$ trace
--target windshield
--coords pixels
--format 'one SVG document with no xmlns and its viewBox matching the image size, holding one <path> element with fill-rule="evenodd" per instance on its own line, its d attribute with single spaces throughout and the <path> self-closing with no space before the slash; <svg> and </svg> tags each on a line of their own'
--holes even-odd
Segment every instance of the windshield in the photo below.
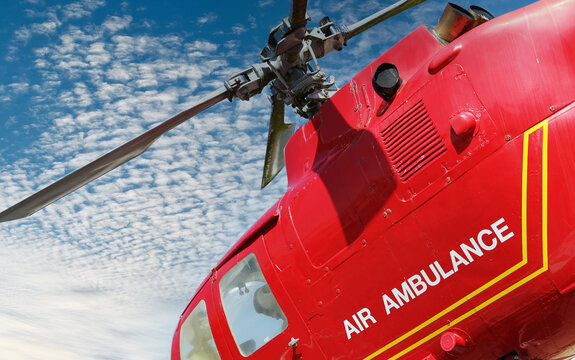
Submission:
<svg viewBox="0 0 575 360">
<path fill-rule="evenodd" d="M 262 272 L 254 254 L 250 254 L 227 272 L 222 278 L 219 285 L 222 302 L 227 321 L 240 352 L 244 356 L 249 356 L 269 341 L 286 329 L 288 324 L 287 319 L 279 305 L 268 284 Z"/>
<path fill-rule="evenodd" d="M 221 359 L 217 350 L 207 315 L 207 311 L 205 301 L 201 300 L 187 318 L 182 325 L 180 335 L 180 356 L 181 360 L 219 360 Z"/>
</svg>

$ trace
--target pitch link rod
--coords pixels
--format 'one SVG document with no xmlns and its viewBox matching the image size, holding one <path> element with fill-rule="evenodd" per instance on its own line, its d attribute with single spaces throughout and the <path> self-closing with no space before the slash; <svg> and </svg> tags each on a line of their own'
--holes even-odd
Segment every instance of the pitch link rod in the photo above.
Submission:
<svg viewBox="0 0 575 360">
<path fill-rule="evenodd" d="M 357 22 L 347 27 L 347 31 L 345 33 L 345 39 L 346 41 L 366 30 L 381 22 L 381 21 L 385 20 L 425 1 L 426 0 L 401 0 L 381 10 L 376 13 Z"/>
<path fill-rule="evenodd" d="M 29 216 L 79 188 L 145 152 L 157 139 L 170 130 L 203 111 L 223 100 L 230 98 L 230 89 L 224 86 L 206 96 L 192 107 L 178 114 L 150 130 L 83 167 L 75 171 L 4 211 L 0 215 L 0 223 Z"/>
</svg>

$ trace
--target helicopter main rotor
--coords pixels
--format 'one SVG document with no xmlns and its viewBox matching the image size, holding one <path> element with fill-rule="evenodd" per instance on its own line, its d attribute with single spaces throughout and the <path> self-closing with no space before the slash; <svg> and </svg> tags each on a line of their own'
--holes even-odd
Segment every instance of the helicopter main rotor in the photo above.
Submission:
<svg viewBox="0 0 575 360">
<path fill-rule="evenodd" d="M 262 189 L 284 168 L 283 148 L 295 130 L 295 124 L 286 124 L 284 120 L 285 105 L 290 105 L 303 117 L 310 118 L 318 111 L 321 104 L 329 98 L 335 83 L 333 77 L 327 76 L 321 70 L 316 60 L 335 50 L 341 50 L 348 40 L 380 22 L 407 9 L 426 1 L 424 0 L 401 0 L 363 20 L 349 26 L 337 26 L 327 18 L 322 19 L 319 27 L 307 29 L 306 25 L 309 19 L 306 14 L 307 0 L 293 0 L 289 17 L 271 31 L 269 39 L 260 56 L 262 61 L 234 75 L 219 88 L 206 96 L 193 106 L 110 152 L 59 180 L 0 213 L 0 222 L 15 220 L 29 216 L 92 181 L 145 152 L 159 137 L 189 119 L 223 100 L 236 98 L 247 100 L 263 91 L 266 86 L 270 83 L 272 107 L 262 182 Z"/>
</svg>

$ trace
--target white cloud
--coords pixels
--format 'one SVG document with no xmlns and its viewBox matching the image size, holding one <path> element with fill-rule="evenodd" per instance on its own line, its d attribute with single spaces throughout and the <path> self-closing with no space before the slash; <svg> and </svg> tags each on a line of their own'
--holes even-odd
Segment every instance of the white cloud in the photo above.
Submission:
<svg viewBox="0 0 575 360">
<path fill-rule="evenodd" d="M 211 23 L 215 22 L 218 18 L 218 15 L 215 13 L 211 12 L 211 13 L 206 14 L 203 16 L 198 18 L 196 21 L 199 25 L 202 25 Z"/>
<path fill-rule="evenodd" d="M 46 35 L 52 34 L 55 33 L 56 29 L 61 25 L 61 21 L 60 23 L 57 19 L 55 20 L 48 21 L 41 23 L 33 24 L 31 27 L 31 32 L 35 34 Z"/>
<path fill-rule="evenodd" d="M 272 0 L 259 0 L 258 2 L 258 6 L 260 7 L 264 7 L 272 5 L 276 1 Z"/>
<path fill-rule="evenodd" d="M 196 52 L 199 54 L 205 55 L 210 52 L 212 52 L 218 49 L 218 44 L 217 44 L 203 40 L 197 40 L 191 43 L 187 44 L 186 43 L 185 50 L 188 52 Z"/>
<path fill-rule="evenodd" d="M 88 50 L 88 54 L 85 59 L 89 62 L 92 67 L 96 67 L 104 65 L 110 62 L 111 56 L 109 52 L 105 48 L 105 43 L 101 42 L 91 44 Z"/>
<path fill-rule="evenodd" d="M 18 94 L 25 93 L 29 88 L 29 84 L 25 82 L 18 82 L 16 83 L 12 83 L 7 86 L 10 90 L 12 92 L 16 94 Z"/>
<path fill-rule="evenodd" d="M 14 31 L 14 36 L 10 43 L 7 56 L 6 57 L 7 61 L 17 61 L 15 56 L 22 46 L 27 45 L 29 41 L 33 36 L 38 35 L 47 36 L 55 34 L 58 29 L 67 21 L 80 19 L 84 17 L 90 16 L 93 11 L 105 5 L 105 0 L 82 0 L 80 1 L 71 3 L 64 6 L 50 6 L 40 10 L 26 9 L 24 11 L 27 16 L 34 19 L 46 18 L 46 21 L 36 22 L 21 27 Z M 105 23 L 106 27 L 113 31 L 123 26 L 127 19 L 121 19 L 113 21 L 117 19 L 111 19 L 109 23 Z M 37 6 L 44 6 L 44 1 L 28 0 L 29 4 Z"/>
<path fill-rule="evenodd" d="M 110 16 L 102 25 L 103 28 L 111 33 L 114 33 L 119 31 L 120 30 L 127 28 L 131 22 L 133 20 L 131 16 L 126 15 L 122 17 L 114 16 Z"/>
<path fill-rule="evenodd" d="M 26 43 L 32 36 L 32 31 L 29 29 L 25 27 L 23 27 L 15 31 L 15 39 L 19 41 L 19 42 Z"/>
<path fill-rule="evenodd" d="M 234 24 L 236 25 L 232 26 L 232 32 L 237 35 L 241 34 L 247 31 L 249 29 L 242 24 Z"/>
<path fill-rule="evenodd" d="M 162 342 L 150 341 L 158 326 L 168 327 L 167 322 L 174 322 L 170 315 L 171 305 L 164 303 L 149 304 L 147 309 L 137 306 L 146 313 L 136 311 L 134 306 L 125 306 L 130 303 L 137 305 L 137 300 L 133 298 L 126 299 L 110 296 L 111 290 L 109 286 L 96 283 L 92 280 L 96 274 L 71 274 L 61 267 L 55 266 L 40 252 L 24 246 L 2 247 L 10 252 L 0 252 L 0 258 L 3 264 L 0 276 L 4 289 L 3 294 L 13 294 L 0 297 L 0 337 L 2 341 L 0 356 L 7 359 L 43 359 L 47 358 L 70 359 L 87 359 L 96 354 L 110 358 L 161 358 L 169 344 L 170 333 L 155 334 L 164 338 Z M 134 347 L 128 355 L 125 349 L 125 345 Z M 101 308 L 106 308 L 107 316 L 102 318 Z M 124 333 L 120 342 L 117 337 L 119 333 Z M 136 326 L 140 329 L 135 333 L 132 326 Z"/>
<path fill-rule="evenodd" d="M 122 81 L 123 82 L 129 81 L 132 77 L 131 71 L 128 66 L 121 64 L 117 64 L 117 63 L 112 65 L 112 68 L 108 69 L 107 71 L 107 75 L 110 80 Z"/>
<path fill-rule="evenodd" d="M 43 36 L 54 34 L 58 28 L 63 24 L 59 19 L 57 14 L 52 8 L 41 14 L 41 16 L 49 19 L 43 22 L 33 23 L 28 26 L 23 26 L 16 30 L 14 34 L 14 40 L 18 43 L 22 44 L 26 44 L 34 35 L 45 35 Z"/>
<path fill-rule="evenodd" d="M 82 0 L 84 1 L 75 2 L 68 4 L 64 7 L 62 11 L 65 20 L 72 19 L 78 19 L 90 16 L 93 11 L 105 5 L 105 0 Z"/>
</svg>

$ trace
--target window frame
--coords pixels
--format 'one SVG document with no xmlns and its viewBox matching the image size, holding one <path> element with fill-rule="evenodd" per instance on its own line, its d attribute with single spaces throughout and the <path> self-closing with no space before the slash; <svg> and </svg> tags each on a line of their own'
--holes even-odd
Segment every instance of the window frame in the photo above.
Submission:
<svg viewBox="0 0 575 360">
<path fill-rule="evenodd" d="M 208 329 L 201 329 L 204 331 L 200 331 L 201 335 L 207 335 L 207 331 L 209 331 L 210 339 L 206 342 L 210 349 L 215 348 L 215 352 L 218 358 L 218 360 L 222 360 L 220 352 L 215 343 L 215 339 L 212 328 L 212 324 L 209 319 L 207 305 L 206 301 L 204 299 L 200 299 L 200 300 L 193 308 L 188 315 L 182 322 L 180 327 L 179 342 L 180 356 L 180 360 L 181 360 L 184 354 L 182 354 L 182 346 L 184 342 L 183 335 L 183 330 L 185 330 L 187 324 L 192 322 L 192 314 L 196 311 L 201 312 L 197 315 L 207 320 Z M 191 351 L 194 351 L 196 347 L 189 341 L 187 341 L 192 348 Z M 197 320 L 203 320 L 198 317 Z M 193 328 L 195 326 L 189 325 Z M 206 314 L 201 314 L 204 312 Z"/>
<path fill-rule="evenodd" d="M 232 266 L 218 281 L 218 289 L 227 324 L 232 334 L 234 341 L 243 357 L 248 357 L 288 329 L 289 322 L 277 299 L 276 295 L 269 283 L 262 269 L 257 256 L 252 251 Z M 252 342 L 254 350 L 240 346 Z M 243 313 L 251 316 L 242 322 Z M 256 306 L 256 296 L 261 302 Z M 268 304 L 268 312 L 263 311 Z M 265 288 L 268 288 L 267 296 Z"/>
<path fill-rule="evenodd" d="M 172 360 L 180 360 L 181 358 L 180 339 L 182 326 L 191 313 L 199 304 L 203 300 L 206 305 L 208 319 L 212 333 L 219 355 L 223 359 L 227 359 L 232 356 L 229 350 L 229 347 L 226 340 L 226 335 L 223 331 L 219 321 L 218 310 L 214 303 L 213 292 L 212 286 L 214 281 L 213 274 L 211 274 L 204 281 L 180 317 L 177 330 L 174 334 L 172 348 L 178 350 L 173 352 Z"/>
<path fill-rule="evenodd" d="M 222 332 L 226 338 L 229 350 L 238 358 L 247 358 L 270 359 L 278 357 L 278 353 L 286 351 L 293 351 L 287 346 L 292 337 L 300 338 L 300 342 L 308 342 L 308 332 L 296 310 L 294 305 L 282 284 L 264 245 L 264 239 L 261 234 L 256 240 L 230 257 L 230 259 L 218 269 L 214 275 L 213 290 L 213 295 L 218 316 L 220 316 L 220 323 Z M 230 329 L 223 306 L 219 288 L 220 281 L 227 272 L 251 253 L 255 255 L 261 270 L 280 307 L 287 319 L 288 324 L 286 329 L 259 348 L 249 356 L 242 355 Z"/>
</svg>

